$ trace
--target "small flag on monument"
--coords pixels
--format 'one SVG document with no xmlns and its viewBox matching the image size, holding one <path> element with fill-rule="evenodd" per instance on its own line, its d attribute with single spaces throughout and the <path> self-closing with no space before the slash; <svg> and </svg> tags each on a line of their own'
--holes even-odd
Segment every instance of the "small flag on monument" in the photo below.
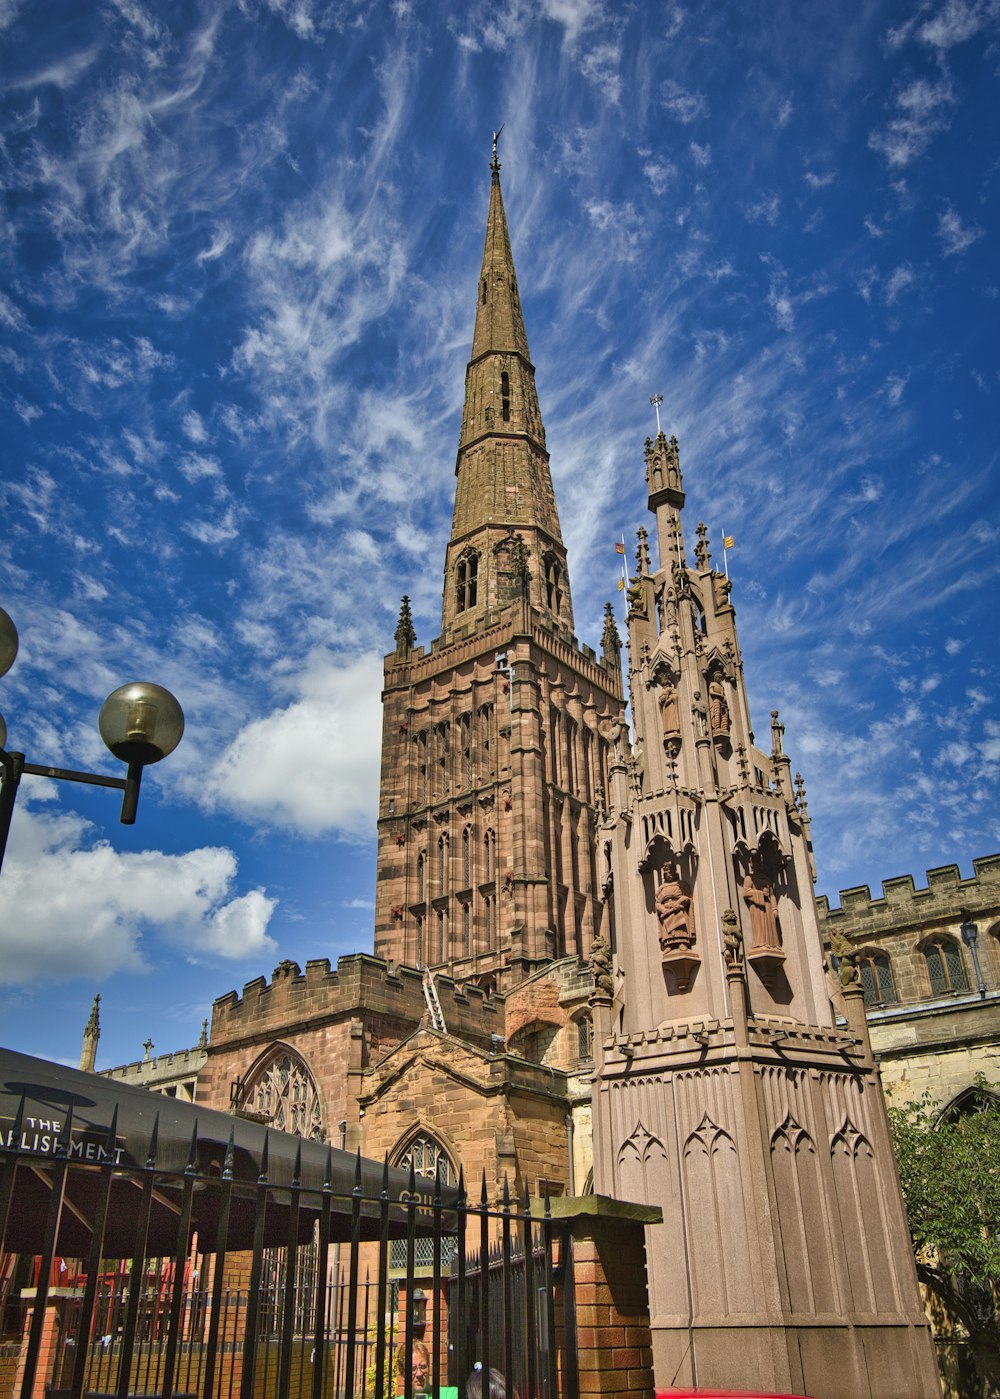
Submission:
<svg viewBox="0 0 1000 1399">
<path fill-rule="evenodd" d="M 623 577 L 620 577 L 617 581 L 617 587 L 619 591 L 624 590 L 625 585 L 625 581 Z"/>
<path fill-rule="evenodd" d="M 625 547 L 623 539 L 622 541 L 616 541 L 614 546 L 616 554 L 623 555 L 625 554 Z"/>
<path fill-rule="evenodd" d="M 723 549 L 730 549 L 734 547 L 734 537 L 730 535 L 725 535 L 723 538 Z"/>
</svg>

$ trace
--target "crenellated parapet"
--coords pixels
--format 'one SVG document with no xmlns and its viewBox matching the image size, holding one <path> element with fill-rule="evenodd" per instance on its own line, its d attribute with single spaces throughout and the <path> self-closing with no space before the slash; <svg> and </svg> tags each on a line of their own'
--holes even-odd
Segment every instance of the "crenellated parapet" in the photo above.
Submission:
<svg viewBox="0 0 1000 1399">
<path fill-rule="evenodd" d="M 873 898 L 867 884 L 840 891 L 840 906 L 831 907 L 827 895 L 818 896 L 816 902 L 821 928 L 827 937 L 833 932 L 852 938 L 860 936 L 873 937 L 889 932 L 896 933 L 957 920 L 961 911 L 968 911 L 973 919 L 1000 918 L 1000 854 L 973 860 L 973 877 L 963 878 L 957 865 L 942 866 L 926 871 L 926 887 L 917 887 L 913 876 L 909 874 L 882 881 L 882 894 Z"/>
<path fill-rule="evenodd" d="M 296 962 L 283 962 L 275 969 L 270 982 L 261 976 L 245 984 L 241 996 L 234 990 L 215 1000 L 213 1007 L 211 1047 L 214 1052 L 234 1042 L 279 1035 L 284 1040 L 298 1030 L 370 1014 L 417 1025 L 426 1011 L 422 972 L 414 967 L 398 966 L 365 953 L 340 957 L 334 970 L 328 958 L 310 959 L 303 972 Z M 436 979 L 437 994 L 448 1029 L 473 1040 L 487 1039 L 503 1016 L 503 997 L 490 997 L 475 984 L 459 984 L 440 974 Z"/>
</svg>

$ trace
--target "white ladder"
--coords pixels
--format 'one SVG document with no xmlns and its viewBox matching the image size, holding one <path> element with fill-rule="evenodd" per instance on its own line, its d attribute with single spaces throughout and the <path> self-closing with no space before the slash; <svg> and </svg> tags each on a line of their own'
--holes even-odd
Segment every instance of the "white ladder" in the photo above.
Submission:
<svg viewBox="0 0 1000 1399">
<path fill-rule="evenodd" d="M 429 968 L 425 968 L 423 984 L 424 997 L 429 1011 L 434 1029 L 441 1033 L 446 1033 L 446 1027 L 433 976 Z"/>
</svg>

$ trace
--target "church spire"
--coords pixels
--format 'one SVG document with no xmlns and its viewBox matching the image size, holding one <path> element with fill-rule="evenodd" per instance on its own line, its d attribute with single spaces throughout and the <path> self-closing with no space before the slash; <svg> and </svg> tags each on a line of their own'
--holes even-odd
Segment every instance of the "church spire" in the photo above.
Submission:
<svg viewBox="0 0 1000 1399">
<path fill-rule="evenodd" d="M 468 366 L 456 469 L 457 480 L 452 530 L 447 552 L 441 638 L 449 640 L 524 596 L 511 571 L 515 540 L 519 536 L 526 552 L 528 571 L 527 603 L 571 635 L 573 626 L 565 558 L 548 459 L 502 195 L 496 145 L 498 134 L 494 138 L 489 206 L 481 271 L 477 282 L 475 328 Z"/>
<path fill-rule="evenodd" d="M 94 998 L 89 1018 L 83 1034 L 81 1054 L 79 1065 L 81 1071 L 95 1072 L 96 1052 L 100 1034 L 99 1008 L 101 997 L 99 992 Z"/>
</svg>

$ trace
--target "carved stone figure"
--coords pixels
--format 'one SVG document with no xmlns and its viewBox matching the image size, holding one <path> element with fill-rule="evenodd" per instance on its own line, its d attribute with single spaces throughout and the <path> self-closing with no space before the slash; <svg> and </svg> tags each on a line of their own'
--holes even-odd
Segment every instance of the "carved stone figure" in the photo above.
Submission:
<svg viewBox="0 0 1000 1399">
<path fill-rule="evenodd" d="M 742 936 L 739 924 L 738 916 L 734 910 L 730 908 L 723 911 L 721 919 L 723 940 L 723 950 L 726 963 L 729 968 L 734 969 L 739 967 L 742 947 Z"/>
<path fill-rule="evenodd" d="M 657 892 L 654 905 L 659 925 L 659 940 L 661 951 L 665 953 L 692 947 L 695 941 L 694 919 L 691 904 L 691 889 L 680 879 L 676 865 L 671 860 L 663 866 L 663 879 Z"/>
<path fill-rule="evenodd" d="M 714 675 L 709 685 L 709 713 L 713 737 L 728 737 L 731 725 L 729 708 L 726 700 L 724 684 L 719 676 Z"/>
<path fill-rule="evenodd" d="M 850 940 L 838 932 L 834 932 L 830 939 L 832 953 L 838 959 L 840 984 L 844 987 L 856 986 L 860 984 L 860 977 L 857 952 Z"/>
<path fill-rule="evenodd" d="M 751 951 L 765 950 L 780 951 L 780 941 L 776 900 L 771 879 L 766 872 L 760 854 L 754 854 L 750 870 L 743 881 L 742 894 L 749 909 L 752 935 Z"/>
<path fill-rule="evenodd" d="M 699 738 L 708 738 L 708 711 L 699 691 L 695 691 L 693 696 L 692 711 L 695 719 L 696 733 Z"/>
<path fill-rule="evenodd" d="M 680 731 L 679 711 L 676 691 L 670 686 L 665 686 L 658 700 L 662 730 L 664 739 L 679 737 Z"/>
<path fill-rule="evenodd" d="M 714 573 L 712 577 L 713 590 L 716 613 L 730 606 L 730 596 L 732 585 L 731 580 L 724 574 Z"/>
<path fill-rule="evenodd" d="M 589 962 L 590 970 L 594 985 L 594 995 L 613 997 L 614 989 L 612 973 L 612 955 L 609 941 L 601 934 L 593 941 Z"/>
<path fill-rule="evenodd" d="M 627 611 L 628 618 L 636 617 L 641 618 L 647 618 L 648 612 L 645 589 L 640 578 L 635 578 L 628 587 L 626 595 L 628 604 Z"/>
</svg>

